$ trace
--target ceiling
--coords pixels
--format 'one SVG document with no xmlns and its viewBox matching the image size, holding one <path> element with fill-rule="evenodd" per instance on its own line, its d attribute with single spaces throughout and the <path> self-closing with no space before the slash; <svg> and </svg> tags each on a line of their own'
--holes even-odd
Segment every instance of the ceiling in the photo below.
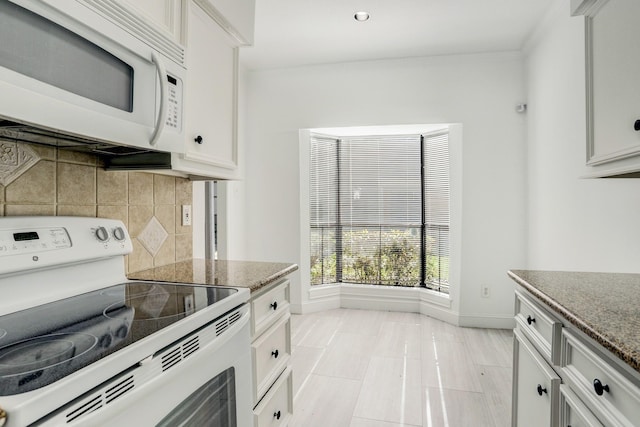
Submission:
<svg viewBox="0 0 640 427">
<path fill-rule="evenodd" d="M 519 50 L 552 3 L 559 0 L 256 0 L 255 45 L 241 49 L 241 61 L 248 69 L 264 69 L 318 64 L 394 58 Z M 371 16 L 367 22 L 358 22 L 353 18 L 355 11 L 366 10 Z"/>
</svg>

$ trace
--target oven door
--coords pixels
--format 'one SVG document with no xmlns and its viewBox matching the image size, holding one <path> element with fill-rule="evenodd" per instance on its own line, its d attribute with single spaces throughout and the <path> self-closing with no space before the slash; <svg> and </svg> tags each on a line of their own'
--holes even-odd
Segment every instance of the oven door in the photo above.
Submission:
<svg viewBox="0 0 640 427">
<path fill-rule="evenodd" d="M 121 374 L 33 426 L 53 426 L 61 425 L 74 426 L 199 427 L 247 427 L 253 424 L 251 395 L 252 384 L 249 321 L 249 308 L 246 304 L 228 314 L 194 333 L 160 351 L 137 366 Z"/>
<path fill-rule="evenodd" d="M 186 73 L 179 55 L 173 55 L 173 50 L 157 48 L 141 35 L 136 37 L 135 32 L 144 22 L 118 3 L 111 1 L 91 2 L 47 0 L 13 0 L 0 2 L 0 90 L 0 117 L 19 123 L 65 134 L 147 150 L 154 149 L 171 152 L 184 152 L 182 121 L 182 90 Z M 154 29 L 143 27 L 150 32 Z"/>
</svg>

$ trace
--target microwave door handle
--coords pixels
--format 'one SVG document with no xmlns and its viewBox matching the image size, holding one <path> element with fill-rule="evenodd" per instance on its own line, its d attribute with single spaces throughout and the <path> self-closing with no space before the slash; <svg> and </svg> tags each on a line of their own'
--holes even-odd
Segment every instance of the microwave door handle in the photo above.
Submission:
<svg viewBox="0 0 640 427">
<path fill-rule="evenodd" d="M 156 68 L 160 82 L 160 109 L 152 136 L 149 142 L 150 146 L 155 146 L 163 130 L 165 125 L 168 105 L 167 101 L 168 83 L 166 70 L 162 61 L 159 57 L 156 52 L 152 52 L 152 61 Z"/>
</svg>

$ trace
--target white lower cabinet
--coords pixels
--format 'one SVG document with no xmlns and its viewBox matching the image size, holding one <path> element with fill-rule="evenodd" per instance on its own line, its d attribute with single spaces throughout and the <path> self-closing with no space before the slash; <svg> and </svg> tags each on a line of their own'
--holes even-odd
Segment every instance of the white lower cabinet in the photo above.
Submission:
<svg viewBox="0 0 640 427">
<path fill-rule="evenodd" d="M 516 327 L 514 331 L 513 392 L 512 427 L 542 426 L 579 427 L 640 427 L 640 375 L 568 322 L 560 320 L 558 315 L 538 302 L 527 291 L 517 290 L 516 295 Z"/>
<path fill-rule="evenodd" d="M 557 418 L 559 402 L 559 396 L 560 378 L 522 333 L 517 328 L 514 332 L 514 369 L 517 374 L 514 378 L 514 392 L 516 397 L 513 409 L 513 425 L 520 427 L 537 427 L 543 425 L 558 426 Z"/>
<path fill-rule="evenodd" d="M 563 352 L 562 375 L 564 379 L 581 399 L 597 416 L 606 421 L 605 425 L 618 426 L 640 426 L 640 388 L 636 387 L 631 381 L 613 367 L 610 362 L 604 359 L 577 335 L 567 331 L 563 331 Z"/>
<path fill-rule="evenodd" d="M 255 381 L 254 394 L 254 401 L 257 402 L 260 397 L 264 395 L 274 382 L 288 365 L 291 356 L 290 339 L 290 314 L 285 315 L 266 332 L 259 337 L 255 339 L 252 345 L 252 355 L 254 362 L 254 377 Z"/>
<path fill-rule="evenodd" d="M 603 427 L 603 425 L 593 414 L 587 407 L 571 390 L 565 383 L 560 386 L 560 426 L 583 427 Z"/>
<path fill-rule="evenodd" d="M 292 394 L 292 373 L 291 368 L 287 368 L 273 385 L 273 386 L 257 406 L 254 410 L 254 427 L 283 427 L 288 425 L 293 413 Z"/>
<path fill-rule="evenodd" d="M 250 303 L 252 315 L 251 320 L 252 342 L 252 367 L 254 410 L 254 427 L 284 427 L 288 425 L 293 412 L 291 357 L 291 317 L 289 309 L 290 281 L 285 279 L 267 286 L 253 294 Z"/>
</svg>

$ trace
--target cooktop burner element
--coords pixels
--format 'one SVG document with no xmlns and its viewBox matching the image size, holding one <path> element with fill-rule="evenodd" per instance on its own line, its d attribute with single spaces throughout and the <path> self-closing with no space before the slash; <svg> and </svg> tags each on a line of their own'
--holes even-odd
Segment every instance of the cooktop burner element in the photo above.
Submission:
<svg viewBox="0 0 640 427">
<path fill-rule="evenodd" d="M 76 353 L 76 348 L 74 335 L 85 337 L 88 335 L 77 334 L 52 334 L 29 339 L 7 346 L 0 349 L 0 372 L 13 371 L 20 373 L 29 370 L 46 368 L 68 360 L 74 357 Z M 95 337 L 89 335 L 91 343 L 88 348 L 93 347 L 97 341 Z"/>
<path fill-rule="evenodd" d="M 61 368 L 57 365 L 70 363 L 74 358 L 82 357 L 96 345 L 98 340 L 94 335 L 79 333 L 57 333 L 29 339 L 0 348 L 0 376 L 2 380 L 0 387 L 0 394 L 4 394 L 5 389 L 9 390 L 16 386 L 22 391 L 29 391 L 50 383 L 51 377 L 57 379 Z"/>
<path fill-rule="evenodd" d="M 13 395 L 33 390 L 50 384 L 114 352 L 124 348 L 205 308 L 235 293 L 236 289 L 154 282 L 128 282 L 104 289 L 83 294 L 0 317 L 0 323 L 7 328 L 4 338 L 0 343 L 0 396 Z"/>
</svg>

